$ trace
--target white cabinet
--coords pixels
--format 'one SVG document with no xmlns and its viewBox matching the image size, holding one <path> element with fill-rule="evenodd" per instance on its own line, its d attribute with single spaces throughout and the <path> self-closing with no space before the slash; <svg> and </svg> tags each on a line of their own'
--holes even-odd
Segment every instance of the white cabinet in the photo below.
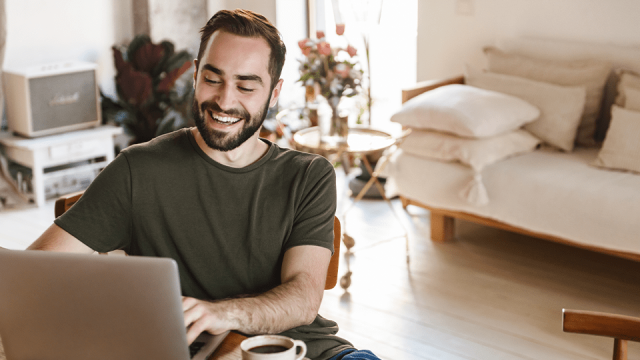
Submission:
<svg viewBox="0 0 640 360">
<path fill-rule="evenodd" d="M 33 199 L 38 206 L 44 205 L 46 198 L 46 193 L 56 192 L 53 187 L 59 187 L 63 189 L 78 187 L 77 181 L 87 182 L 91 179 L 114 158 L 114 136 L 122 133 L 123 128 L 105 125 L 89 129 L 30 139 L 17 136 L 7 133 L 0 133 L 0 143 L 3 147 L 8 160 L 31 169 L 32 192 L 25 194 Z"/>
</svg>

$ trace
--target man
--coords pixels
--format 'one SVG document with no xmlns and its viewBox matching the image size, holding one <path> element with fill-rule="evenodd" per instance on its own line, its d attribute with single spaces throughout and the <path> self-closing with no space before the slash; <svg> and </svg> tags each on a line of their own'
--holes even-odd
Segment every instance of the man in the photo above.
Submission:
<svg viewBox="0 0 640 360">
<path fill-rule="evenodd" d="M 230 329 L 249 334 L 279 333 L 307 342 L 308 357 L 316 359 L 352 358 L 359 353 L 369 359 L 372 353 L 355 351 L 350 343 L 336 336 L 337 324 L 318 315 L 328 265 L 333 249 L 333 219 L 336 208 L 335 175 L 331 164 L 321 157 L 280 148 L 258 136 L 268 108 L 276 104 L 282 85 L 280 77 L 286 50 L 277 30 L 263 16 L 243 10 L 217 12 L 203 28 L 194 76 L 195 97 L 193 107 L 197 128 L 180 130 L 125 149 L 94 181 L 79 201 L 31 245 L 30 249 L 82 252 L 123 250 L 132 255 L 171 257 L 178 263 L 183 294 L 183 308 L 188 341 L 192 342 L 203 330 L 216 335 Z"/>
</svg>

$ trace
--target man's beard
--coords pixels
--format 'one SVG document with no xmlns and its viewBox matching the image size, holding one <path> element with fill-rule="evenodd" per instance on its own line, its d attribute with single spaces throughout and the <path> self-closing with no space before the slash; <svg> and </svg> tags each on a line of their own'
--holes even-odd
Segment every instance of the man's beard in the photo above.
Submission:
<svg viewBox="0 0 640 360">
<path fill-rule="evenodd" d="M 205 101 L 199 105 L 194 97 L 192 108 L 192 114 L 198 130 L 206 144 L 212 149 L 226 152 L 234 149 L 238 147 L 246 141 L 258 131 L 262 125 L 268 112 L 269 105 L 271 98 L 271 93 L 262 110 L 252 116 L 246 109 L 231 109 L 223 111 L 217 103 L 212 101 Z M 210 128 L 206 123 L 206 111 L 237 117 L 244 121 L 243 126 L 238 133 L 234 134 Z"/>
</svg>

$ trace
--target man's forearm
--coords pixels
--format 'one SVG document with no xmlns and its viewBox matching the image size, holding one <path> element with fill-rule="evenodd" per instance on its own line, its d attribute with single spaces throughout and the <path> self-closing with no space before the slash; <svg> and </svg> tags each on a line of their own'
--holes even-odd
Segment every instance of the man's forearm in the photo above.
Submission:
<svg viewBox="0 0 640 360">
<path fill-rule="evenodd" d="M 235 329 L 248 334 L 276 334 L 294 327 L 311 323 L 315 319 L 322 297 L 315 295 L 308 279 L 304 279 L 304 275 L 300 275 L 293 279 L 259 296 L 227 300 L 218 303 L 227 316 L 229 321 L 233 324 Z"/>
<path fill-rule="evenodd" d="M 209 302 L 205 302 L 190 298 L 186 298 L 183 302 L 185 309 L 185 325 L 189 326 L 188 339 L 195 338 L 201 331 L 208 331 L 215 334 L 221 333 L 227 330 L 237 330 L 247 334 L 275 334 L 302 325 L 311 323 L 315 318 L 322 299 L 322 292 L 317 292 L 317 284 L 313 284 L 308 275 L 300 274 L 290 280 L 265 293 L 256 296 Z"/>
</svg>

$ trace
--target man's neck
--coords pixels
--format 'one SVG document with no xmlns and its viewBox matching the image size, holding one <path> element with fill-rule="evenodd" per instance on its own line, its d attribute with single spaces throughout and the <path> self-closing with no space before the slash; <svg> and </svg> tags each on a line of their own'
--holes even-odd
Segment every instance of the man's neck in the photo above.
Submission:
<svg viewBox="0 0 640 360">
<path fill-rule="evenodd" d="M 210 148 L 205 142 L 197 128 L 193 127 L 191 131 L 198 145 L 202 150 L 206 154 L 213 160 L 223 165 L 235 168 L 242 168 L 254 163 L 265 155 L 269 148 L 267 144 L 259 139 L 259 131 L 256 131 L 256 133 L 239 146 L 231 151 L 224 152 Z"/>
</svg>

